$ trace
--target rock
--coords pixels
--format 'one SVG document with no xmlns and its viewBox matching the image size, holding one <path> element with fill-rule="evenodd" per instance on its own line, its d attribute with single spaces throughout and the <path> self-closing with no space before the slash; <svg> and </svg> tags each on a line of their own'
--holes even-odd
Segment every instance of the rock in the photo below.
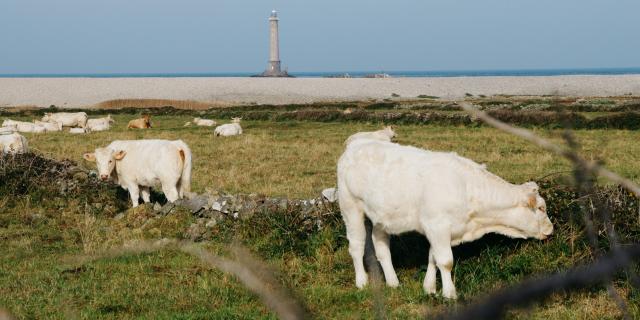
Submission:
<svg viewBox="0 0 640 320">
<path fill-rule="evenodd" d="M 206 228 L 212 228 L 216 226 L 217 225 L 217 221 L 214 219 L 212 219 L 208 221 L 205 225 Z"/>
<path fill-rule="evenodd" d="M 192 240 L 193 241 L 197 241 L 202 240 L 203 236 L 207 231 L 205 226 L 204 223 L 204 219 L 198 219 L 197 222 L 191 224 L 189 228 L 187 229 L 186 233 L 186 237 Z"/>
<path fill-rule="evenodd" d="M 87 181 L 89 177 L 87 173 L 83 172 L 78 172 L 73 175 L 73 179 L 80 182 L 85 182 Z"/>
<path fill-rule="evenodd" d="M 95 203 L 94 202 L 93 207 L 99 210 L 102 210 L 104 206 L 102 203 Z"/>
<path fill-rule="evenodd" d="M 170 214 L 172 210 L 177 206 L 173 203 L 168 202 L 168 203 L 163 206 L 162 207 L 159 211 L 161 214 L 166 215 Z"/>
<path fill-rule="evenodd" d="M 181 204 L 179 205 L 181 205 L 188 208 L 192 213 L 196 213 L 203 209 L 207 209 L 208 201 L 208 197 L 205 195 L 200 195 L 195 197 L 190 200 L 183 200 Z"/>
<path fill-rule="evenodd" d="M 125 213 L 123 212 L 118 214 L 113 218 L 116 220 L 120 220 L 124 218 L 125 217 Z"/>
</svg>

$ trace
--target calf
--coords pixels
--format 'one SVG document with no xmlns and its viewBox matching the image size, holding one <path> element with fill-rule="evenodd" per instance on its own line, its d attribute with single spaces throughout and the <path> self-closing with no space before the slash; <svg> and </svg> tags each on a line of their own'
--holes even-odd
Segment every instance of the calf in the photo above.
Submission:
<svg viewBox="0 0 640 320">
<path fill-rule="evenodd" d="M 69 133 L 74 134 L 84 134 L 89 133 L 92 131 L 87 127 L 83 128 L 71 128 L 69 129 Z"/>
<path fill-rule="evenodd" d="M 514 185 L 489 172 L 481 165 L 452 153 L 433 152 L 376 140 L 360 139 L 349 144 L 339 160 L 337 168 L 338 188 L 338 199 L 349 242 L 349 251 L 354 263 L 357 287 L 362 288 L 368 282 L 363 263 L 365 239 L 365 215 L 373 223 L 372 238 L 377 258 L 381 264 L 388 285 L 396 287 L 399 283 L 392 264 L 389 246 L 389 234 L 398 234 L 411 231 L 416 231 L 426 236 L 430 244 L 429 261 L 423 287 L 427 293 L 436 293 L 436 266 L 440 271 L 444 297 L 456 299 L 456 291 L 451 276 L 453 261 L 452 246 L 478 239 L 488 233 L 498 233 L 513 238 L 532 238 L 543 239 L 552 234 L 553 227 L 546 213 L 545 200 L 538 194 L 538 186 L 531 181 L 522 185 Z"/>
<path fill-rule="evenodd" d="M 224 124 L 219 126 L 215 128 L 214 133 L 215 136 L 230 136 L 239 135 L 243 133 L 242 129 L 240 125 L 241 118 L 232 118 L 232 123 L 228 124 Z"/>
<path fill-rule="evenodd" d="M 166 140 L 129 140 L 127 141 L 115 141 L 103 148 L 97 148 L 94 153 L 84 153 L 84 159 L 96 162 L 100 178 L 105 181 L 111 178 L 124 189 L 129 191 L 133 206 L 138 206 L 140 194 L 145 203 L 150 202 L 150 187 L 160 184 L 167 199 L 172 203 L 190 191 L 192 160 L 192 155 L 188 146 L 181 140 L 170 141 Z"/>
<path fill-rule="evenodd" d="M 27 139 L 23 136 L 17 133 L 10 134 L 0 134 L 0 151 L 4 154 L 11 154 L 24 153 L 28 152 L 28 146 Z"/>
<path fill-rule="evenodd" d="M 85 127 L 88 119 L 88 115 L 84 112 L 80 112 L 72 113 L 60 112 L 62 113 L 46 113 L 42 118 L 42 122 L 57 122 L 61 123 L 64 127 Z"/>
<path fill-rule="evenodd" d="M 151 127 L 150 115 L 144 115 L 143 118 L 140 118 L 129 121 L 127 128 L 135 128 L 142 129 L 151 128 L 152 126 Z"/>
<path fill-rule="evenodd" d="M 369 139 L 383 141 L 391 142 L 396 136 L 395 132 L 391 126 L 387 126 L 382 129 L 377 131 L 369 132 L 359 132 L 352 135 L 345 141 L 345 145 L 347 145 L 354 141 L 358 139 Z"/>
</svg>

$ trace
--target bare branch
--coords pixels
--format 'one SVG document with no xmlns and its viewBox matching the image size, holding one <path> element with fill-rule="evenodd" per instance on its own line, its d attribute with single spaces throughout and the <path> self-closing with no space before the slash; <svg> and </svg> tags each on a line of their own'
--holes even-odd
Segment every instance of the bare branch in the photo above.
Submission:
<svg viewBox="0 0 640 320">
<path fill-rule="evenodd" d="M 632 192 L 640 198 L 640 187 L 633 182 L 616 174 L 601 166 L 595 162 L 586 160 L 570 150 L 562 148 L 555 144 L 543 138 L 539 137 L 532 132 L 528 130 L 511 126 L 488 115 L 484 112 L 477 109 L 470 104 L 462 101 L 460 104 L 463 109 L 488 124 L 496 128 L 511 134 L 519 136 L 547 150 L 564 157 L 575 163 L 584 167 L 585 169 L 590 170 L 603 177 L 611 181 L 621 185 L 628 190 Z"/>
</svg>

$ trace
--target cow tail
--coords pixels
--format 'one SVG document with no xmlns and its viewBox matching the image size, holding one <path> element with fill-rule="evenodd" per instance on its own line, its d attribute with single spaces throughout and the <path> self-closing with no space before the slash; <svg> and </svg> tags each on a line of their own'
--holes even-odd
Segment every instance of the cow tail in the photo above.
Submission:
<svg viewBox="0 0 640 320">
<path fill-rule="evenodd" d="M 183 141 L 179 140 L 177 144 L 178 145 L 179 155 L 182 161 L 182 170 L 180 179 L 178 182 L 177 188 L 179 193 L 179 197 L 183 198 L 186 193 L 190 192 L 191 181 L 192 161 L 192 155 L 191 151 L 187 145 Z"/>
</svg>

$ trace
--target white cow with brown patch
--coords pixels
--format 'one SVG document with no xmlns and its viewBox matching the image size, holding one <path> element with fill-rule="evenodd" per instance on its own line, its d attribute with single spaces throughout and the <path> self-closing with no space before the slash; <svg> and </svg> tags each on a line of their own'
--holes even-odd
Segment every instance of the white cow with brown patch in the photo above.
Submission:
<svg viewBox="0 0 640 320">
<path fill-rule="evenodd" d="M 453 153 L 433 152 L 392 143 L 366 139 L 360 139 L 349 144 L 338 162 L 337 171 L 339 204 L 346 227 L 349 249 L 355 268 L 356 287 L 361 288 L 367 284 L 368 277 L 363 264 L 365 240 L 365 215 L 373 223 L 372 238 L 377 258 L 381 264 L 388 285 L 394 287 L 399 283 L 391 261 L 388 235 L 416 231 L 426 236 L 430 244 L 428 267 L 423 287 L 427 293 L 436 293 L 436 266 L 440 271 L 444 297 L 456 299 L 456 291 L 451 276 L 453 264 L 452 246 L 478 239 L 488 233 L 497 233 L 513 238 L 529 238 L 544 239 L 552 233 L 553 227 L 546 213 L 546 203 L 539 195 L 537 184 L 530 182 L 520 185 L 514 185 L 489 172 L 481 165 Z"/>
<path fill-rule="evenodd" d="M 188 146 L 181 140 L 170 141 L 166 140 L 127 140 L 125 141 L 114 141 L 106 147 L 98 148 L 92 153 L 84 153 L 84 159 L 96 162 L 100 177 L 104 182 L 110 178 L 130 193 L 133 207 L 138 206 L 140 195 L 145 203 L 150 202 L 150 187 L 160 185 L 167 199 L 172 202 L 181 198 L 190 190 L 192 162 L 192 155 Z"/>
<path fill-rule="evenodd" d="M 87 113 L 83 112 L 68 113 L 66 112 L 60 112 L 58 113 L 45 113 L 41 120 L 44 122 L 57 122 L 61 123 L 64 127 L 85 127 L 88 119 Z"/>
<path fill-rule="evenodd" d="M 13 133 L 11 134 L 0 134 L 0 151 L 5 154 L 11 154 L 24 153 L 28 152 L 28 146 L 27 139 L 23 136 L 17 133 Z"/>
</svg>

